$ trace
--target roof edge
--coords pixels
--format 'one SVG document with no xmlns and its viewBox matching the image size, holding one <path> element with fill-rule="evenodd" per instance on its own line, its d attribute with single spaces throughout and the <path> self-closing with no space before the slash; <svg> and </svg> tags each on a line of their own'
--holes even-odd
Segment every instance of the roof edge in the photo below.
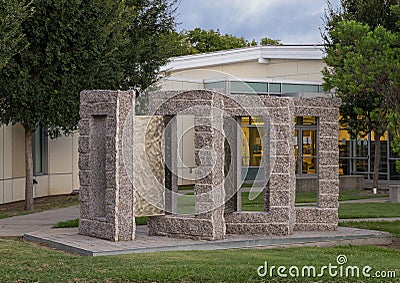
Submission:
<svg viewBox="0 0 400 283">
<path fill-rule="evenodd" d="M 171 58 L 170 62 L 161 68 L 161 71 L 177 71 L 198 68 L 211 67 L 209 66 L 221 65 L 260 60 L 259 63 L 266 63 L 270 59 L 286 59 L 309 60 L 323 60 L 323 45 L 316 44 L 314 45 L 288 45 L 266 46 L 262 46 L 250 47 L 226 50 L 214 52 L 182 56 Z"/>
</svg>

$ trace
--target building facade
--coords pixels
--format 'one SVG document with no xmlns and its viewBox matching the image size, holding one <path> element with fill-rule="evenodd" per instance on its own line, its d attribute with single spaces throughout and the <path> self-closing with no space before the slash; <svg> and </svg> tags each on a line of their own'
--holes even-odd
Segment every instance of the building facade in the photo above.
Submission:
<svg viewBox="0 0 400 283">
<path fill-rule="evenodd" d="M 203 89 L 216 89 L 228 94 L 237 94 L 283 96 L 291 97 L 329 95 L 322 90 L 322 70 L 325 66 L 323 60 L 323 46 L 307 46 L 270 46 L 254 47 L 210 53 L 178 57 L 173 59 L 164 69 L 166 76 L 160 88 L 166 90 Z M 340 153 L 340 162 L 339 173 L 343 176 L 361 176 L 365 179 L 373 179 L 374 149 L 374 133 L 352 139 L 345 128 L 341 128 L 338 144 Z M 318 121 L 311 117 L 296 119 L 296 130 L 294 134 L 296 161 L 296 173 L 299 179 L 311 179 L 318 174 L 316 170 L 317 151 L 316 144 Z M 253 180 L 260 165 L 260 155 L 261 141 L 258 130 L 261 126 L 256 117 L 249 117 L 241 123 L 248 148 L 242 148 L 242 165 L 248 172 L 246 177 L 249 181 Z M 390 136 L 387 132 L 381 140 L 380 180 L 400 180 L 400 174 L 396 169 L 396 161 L 400 161 L 400 156 L 393 153 L 390 146 Z M 183 176 L 190 174 L 191 154 L 190 141 L 182 145 L 182 162 L 179 166 Z M 190 128 L 190 118 L 186 117 L 181 124 L 182 129 Z M 187 141 L 191 140 L 188 134 Z"/>
<path fill-rule="evenodd" d="M 34 179 L 38 182 L 34 186 L 34 196 L 38 197 L 71 193 L 75 189 L 79 189 L 78 166 L 78 133 L 68 137 L 63 137 L 53 140 L 49 139 L 44 131 L 40 128 L 36 130 L 33 140 L 34 174 Z M 24 128 L 20 125 L 4 125 L 0 127 L 0 204 L 20 201 L 25 199 L 25 160 L 24 153 L 25 149 L 24 140 Z"/>
</svg>

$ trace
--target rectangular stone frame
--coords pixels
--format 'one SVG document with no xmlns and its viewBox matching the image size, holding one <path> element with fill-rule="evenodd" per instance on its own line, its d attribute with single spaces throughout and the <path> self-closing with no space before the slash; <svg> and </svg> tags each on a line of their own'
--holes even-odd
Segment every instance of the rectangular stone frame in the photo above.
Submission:
<svg viewBox="0 0 400 283">
<path fill-rule="evenodd" d="M 295 225 L 295 174 L 294 169 L 295 165 L 293 141 L 294 125 L 293 102 L 290 98 L 272 97 L 260 97 L 261 105 L 258 102 L 254 105 L 249 105 L 248 98 L 244 95 L 230 95 L 233 99 L 225 98 L 225 110 L 233 116 L 263 116 L 266 123 L 264 124 L 264 152 L 263 157 L 265 161 L 269 158 L 274 159 L 274 166 L 270 168 L 266 165 L 266 177 L 271 169 L 269 180 L 264 191 L 265 208 L 269 211 L 261 212 L 235 212 L 225 214 L 226 229 L 228 234 L 273 235 L 289 235 L 293 232 Z M 269 146 L 270 142 L 265 141 L 271 141 L 273 146 Z"/>
<path fill-rule="evenodd" d="M 134 137 L 133 126 L 131 129 L 123 128 L 127 119 L 132 119 L 131 125 L 134 125 L 135 93 L 131 91 L 126 92 L 116 91 L 83 91 L 81 94 L 79 131 L 80 129 L 79 145 L 80 209 L 80 215 L 79 234 L 96 237 L 114 241 L 129 241 L 135 239 L 135 190 L 128 173 L 133 174 L 134 155 L 133 151 Z M 123 151 L 123 138 L 131 142 Z M 126 165 L 131 163 L 131 169 Z"/>
<path fill-rule="evenodd" d="M 272 146 L 264 146 L 264 158 L 269 158 L 274 161 L 274 166 L 266 169 L 267 173 L 271 169 L 269 181 L 265 190 L 265 200 L 268 211 L 262 212 L 231 212 L 236 208 L 234 202 L 228 201 L 227 211 L 222 207 L 205 214 L 199 214 L 195 218 L 176 215 L 171 215 L 149 218 L 148 223 L 150 234 L 168 236 L 212 240 L 222 239 L 226 233 L 233 234 L 289 235 L 295 230 L 335 230 L 338 222 L 338 150 L 337 146 L 338 130 L 338 109 L 341 100 L 329 98 L 299 98 L 263 97 L 259 98 L 262 102 L 249 99 L 247 95 L 232 95 L 228 97 L 211 91 L 200 90 L 183 92 L 159 92 L 151 95 L 150 107 L 152 114 L 165 116 L 174 115 L 187 108 L 198 106 L 213 106 L 219 109 L 223 109 L 227 115 L 234 117 L 253 116 L 263 116 L 269 122 L 265 124 L 265 133 L 264 140 L 269 140 Z M 318 203 L 317 207 L 295 208 L 295 191 L 296 185 L 294 148 L 293 144 L 295 116 L 313 116 L 318 117 L 318 172 L 319 182 Z M 221 181 L 223 173 L 227 171 L 223 164 L 226 158 L 219 159 L 216 165 L 216 170 L 208 177 L 200 180 L 195 187 L 195 195 L 205 191 L 216 189 L 213 199 L 209 199 L 203 203 L 196 204 L 197 209 L 204 205 L 210 205 L 217 199 L 224 196 L 223 187 L 214 186 Z M 201 128 L 196 126 L 195 136 L 196 158 L 200 149 L 208 148 L 220 153 L 218 156 L 224 156 L 227 151 L 222 138 L 206 127 Z M 220 119 L 222 124 L 223 117 L 208 114 L 196 119 Z M 236 175 L 236 180 L 227 180 L 229 184 L 237 184 L 238 180 Z M 239 160 L 234 165 L 238 173 Z M 223 134 L 223 125 L 219 125 Z M 236 160 L 240 156 L 236 154 Z"/>
<path fill-rule="evenodd" d="M 196 213 L 195 217 L 191 217 L 173 214 L 162 216 L 150 217 L 148 220 L 148 226 L 150 235 L 171 236 L 181 238 L 187 238 L 209 240 L 216 240 L 223 239 L 225 235 L 224 209 L 223 205 L 211 209 L 206 213 L 198 213 L 205 208 L 214 206 L 219 200 L 224 198 L 224 158 L 219 158 L 216 163 L 211 173 L 204 178 L 199 179 L 195 184 Z M 196 164 L 199 165 L 199 158 L 200 150 L 207 149 L 201 153 L 220 152 L 224 157 L 224 137 L 220 135 L 223 131 L 223 117 L 217 113 L 210 112 L 211 106 L 220 109 L 223 107 L 221 96 L 217 93 L 213 94 L 208 91 L 183 92 L 185 93 L 167 92 L 155 93 L 151 95 L 150 110 L 154 115 L 171 116 L 175 115 L 184 110 L 192 107 L 203 106 L 209 107 L 201 113 L 194 113 L 195 119 L 195 154 Z M 175 191 L 176 185 L 170 182 L 178 182 L 170 170 L 166 169 L 166 184 L 169 183 L 168 187 Z M 176 148 L 177 144 L 172 142 L 165 146 L 172 152 L 170 158 L 175 161 L 174 153 L 177 153 Z M 171 207 L 176 207 L 176 198 L 166 197 L 166 206 Z M 214 126 L 220 126 L 220 132 L 216 132 L 209 127 L 204 125 L 204 119 Z M 211 191 L 214 190 L 209 198 L 201 198 L 197 195 Z M 197 170 L 196 175 L 200 177 L 203 172 Z M 170 195 L 170 190 L 166 190 L 166 194 Z M 170 137 L 171 141 L 176 138 Z M 172 118 L 166 118 L 167 121 Z"/>
<path fill-rule="evenodd" d="M 318 118 L 318 149 L 317 153 L 318 159 L 318 200 L 317 207 L 296 207 L 296 223 L 295 230 L 304 231 L 313 231 L 336 230 L 338 225 L 339 169 L 339 155 L 338 142 L 339 128 L 338 121 L 339 115 L 340 99 L 320 97 L 316 98 L 294 98 L 294 112 L 295 116 L 313 116 Z"/>
</svg>

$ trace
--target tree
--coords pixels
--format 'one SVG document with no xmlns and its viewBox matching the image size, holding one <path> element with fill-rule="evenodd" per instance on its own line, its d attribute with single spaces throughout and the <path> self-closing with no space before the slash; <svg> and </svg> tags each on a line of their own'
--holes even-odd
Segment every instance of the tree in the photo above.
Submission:
<svg viewBox="0 0 400 283">
<path fill-rule="evenodd" d="M 0 70 L 4 67 L 12 56 L 26 48 L 27 43 L 24 39 L 24 35 L 21 28 L 22 23 L 31 13 L 29 6 L 22 2 L 18 0 L 2 0 L 0 3 Z"/>
<path fill-rule="evenodd" d="M 355 46 L 360 35 L 362 38 L 367 31 L 376 32 L 377 37 L 379 32 L 382 37 L 384 32 L 393 32 L 389 37 L 393 39 L 399 30 L 399 25 L 400 13 L 398 12 L 400 0 L 340 0 L 341 5 L 339 9 L 335 9 L 329 0 L 327 0 L 328 6 L 325 16 L 325 31 L 322 35 L 324 40 L 328 67 L 324 72 L 324 77 L 334 76 L 335 72 L 339 70 L 339 73 L 345 69 L 345 64 L 349 65 L 351 60 L 356 61 L 361 64 L 363 60 L 367 61 L 359 48 L 370 47 L 358 45 L 358 47 Z M 353 97 L 353 103 L 358 104 L 353 111 L 353 122 L 349 122 L 346 126 L 346 120 L 342 119 L 341 123 L 349 128 L 352 133 L 365 134 L 373 130 L 373 125 L 388 125 L 391 115 L 379 115 L 379 109 L 386 108 L 384 114 L 391 112 L 390 107 L 387 102 L 387 95 L 394 89 L 393 73 L 389 72 L 389 67 L 384 65 L 389 62 L 393 69 L 393 63 L 397 61 L 384 60 L 380 65 L 384 71 L 380 77 L 391 77 L 385 84 L 386 91 L 374 92 L 368 85 L 360 84 L 358 87 L 362 93 L 369 96 L 369 100 L 361 96 Z M 336 32 L 334 31 L 343 21 L 347 22 L 354 21 L 358 23 L 365 24 L 364 31 L 359 34 L 351 34 L 351 30 L 344 30 L 342 25 Z M 375 144 L 374 179 L 374 187 L 378 187 L 379 167 L 379 160 L 380 150 L 378 153 L 379 139 Z M 326 80 L 326 89 L 332 88 L 336 87 L 335 82 Z M 360 112 L 363 107 L 366 109 L 367 119 L 362 115 L 358 115 L 356 111 Z M 347 52 L 360 52 L 357 58 L 349 58 L 353 53 L 349 53 L 346 57 Z M 345 103 L 341 109 L 341 115 L 350 113 L 343 109 L 347 107 Z M 399 47 L 398 41 L 396 44 L 392 42 L 388 44 L 394 47 Z M 333 55 L 341 48 L 342 55 Z M 386 52 L 376 50 L 380 57 Z M 342 92 L 342 99 L 346 100 L 346 94 Z M 393 59 L 399 58 L 392 54 Z M 360 31 L 360 28 L 352 32 Z M 354 22 L 352 27 L 356 28 Z M 352 70 L 347 70 L 350 74 Z M 341 29 L 343 33 L 338 32 Z M 342 91 L 337 88 L 338 92 Z M 348 105 L 349 110 L 351 106 Z"/>
<path fill-rule="evenodd" d="M 394 66 L 392 70 L 391 77 L 392 86 L 391 91 L 385 94 L 385 97 L 390 107 L 389 120 L 389 129 L 392 135 L 392 139 L 391 146 L 394 153 L 400 156 L 400 56 L 398 53 L 397 60 L 393 61 L 392 64 Z M 396 15 L 398 20 L 397 25 L 398 31 L 400 31 L 400 5 L 392 6 L 392 12 Z M 400 172 L 400 161 L 397 161 L 396 165 L 398 171 Z M 398 40 L 398 48 L 400 44 L 400 32 L 397 32 Z"/>
<path fill-rule="evenodd" d="M 261 39 L 261 45 L 263 46 L 267 46 L 282 45 L 281 41 L 279 40 L 272 39 L 267 37 Z"/>
<path fill-rule="evenodd" d="M 159 68 L 167 63 L 171 55 L 169 48 L 169 35 L 175 31 L 176 24 L 174 16 L 176 12 L 176 6 L 177 0 L 127 0 L 125 4 L 133 10 L 133 17 L 124 20 L 129 21 L 128 32 L 128 44 L 125 45 L 125 51 L 121 57 L 124 61 L 123 69 L 125 73 L 125 80 L 122 86 L 124 89 L 133 88 L 139 91 L 143 91 L 157 80 Z"/>
<path fill-rule="evenodd" d="M 178 56 L 212 52 L 254 46 L 258 46 L 259 44 L 254 38 L 251 42 L 243 37 L 239 37 L 228 34 L 222 35 L 219 29 L 215 30 L 211 29 L 209 31 L 198 28 L 191 30 L 187 30 L 180 32 L 174 32 L 169 35 L 167 40 L 169 43 L 171 56 Z M 261 40 L 261 45 L 281 45 L 280 40 L 276 40 L 266 37 Z"/>
<path fill-rule="evenodd" d="M 186 41 L 189 55 L 190 54 L 204 53 L 217 51 L 237 48 L 246 47 L 248 43 L 243 37 L 239 38 L 228 34 L 222 35 L 219 30 L 214 31 L 212 28 L 208 31 L 197 28 L 193 29 L 195 30 L 190 30 L 184 33 L 184 37 L 183 37 Z"/>
<path fill-rule="evenodd" d="M 79 118 L 79 92 L 85 89 L 144 89 L 155 80 L 159 67 L 168 60 L 161 45 L 155 43 L 158 35 L 169 32 L 174 29 L 174 1 L 162 0 L 124 1 L 106 0 L 33 0 L 32 5 L 35 9 L 35 13 L 20 25 L 29 45 L 27 49 L 13 56 L 1 72 L 0 83 L 0 121 L 4 124 L 21 124 L 25 131 L 26 209 L 30 210 L 34 208 L 33 193 L 32 136 L 37 126 L 46 127 L 51 138 L 72 132 L 76 129 Z"/>
<path fill-rule="evenodd" d="M 325 29 L 326 33 L 323 35 L 325 43 L 330 42 L 328 32 L 334 28 L 338 22 L 345 20 L 348 21 L 354 20 L 360 23 L 367 24 L 372 30 L 379 26 L 383 26 L 388 30 L 394 32 L 398 31 L 398 22 L 400 14 L 396 13 L 393 9 L 393 7 L 400 4 L 400 0 L 340 0 L 340 8 L 337 9 L 332 5 L 331 0 L 326 0 L 328 7 L 325 14 Z"/>
<path fill-rule="evenodd" d="M 336 95 L 342 99 L 341 114 L 341 124 L 348 128 L 353 137 L 360 135 L 364 135 L 374 132 L 375 148 L 374 173 L 374 187 L 378 187 L 380 157 L 380 139 L 386 131 L 389 123 L 388 115 L 390 109 L 386 98 L 387 94 L 393 92 L 393 72 L 398 70 L 398 37 L 381 26 L 371 29 L 368 25 L 364 25 L 355 21 L 348 21 L 344 20 L 336 23 L 334 28 L 330 30 L 328 35 L 332 43 L 326 46 L 326 55 L 325 62 L 328 66 L 323 70 L 324 86 L 326 90 L 335 90 Z"/>
</svg>

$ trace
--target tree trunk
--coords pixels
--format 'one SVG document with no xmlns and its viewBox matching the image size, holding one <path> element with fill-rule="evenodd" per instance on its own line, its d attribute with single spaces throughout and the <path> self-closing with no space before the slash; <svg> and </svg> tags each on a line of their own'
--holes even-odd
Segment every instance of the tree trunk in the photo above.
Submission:
<svg viewBox="0 0 400 283">
<path fill-rule="evenodd" d="M 373 184 L 373 188 L 374 188 L 378 189 L 379 185 L 378 183 L 379 181 L 379 177 L 380 159 L 380 139 L 382 135 L 375 132 L 374 138 L 375 144 L 375 154 L 374 165 Z"/>
<path fill-rule="evenodd" d="M 34 202 L 33 179 L 33 162 L 32 143 L 33 131 L 28 129 L 25 129 L 25 170 L 26 174 L 25 193 L 25 209 L 29 211 L 35 210 L 34 209 Z"/>
</svg>

